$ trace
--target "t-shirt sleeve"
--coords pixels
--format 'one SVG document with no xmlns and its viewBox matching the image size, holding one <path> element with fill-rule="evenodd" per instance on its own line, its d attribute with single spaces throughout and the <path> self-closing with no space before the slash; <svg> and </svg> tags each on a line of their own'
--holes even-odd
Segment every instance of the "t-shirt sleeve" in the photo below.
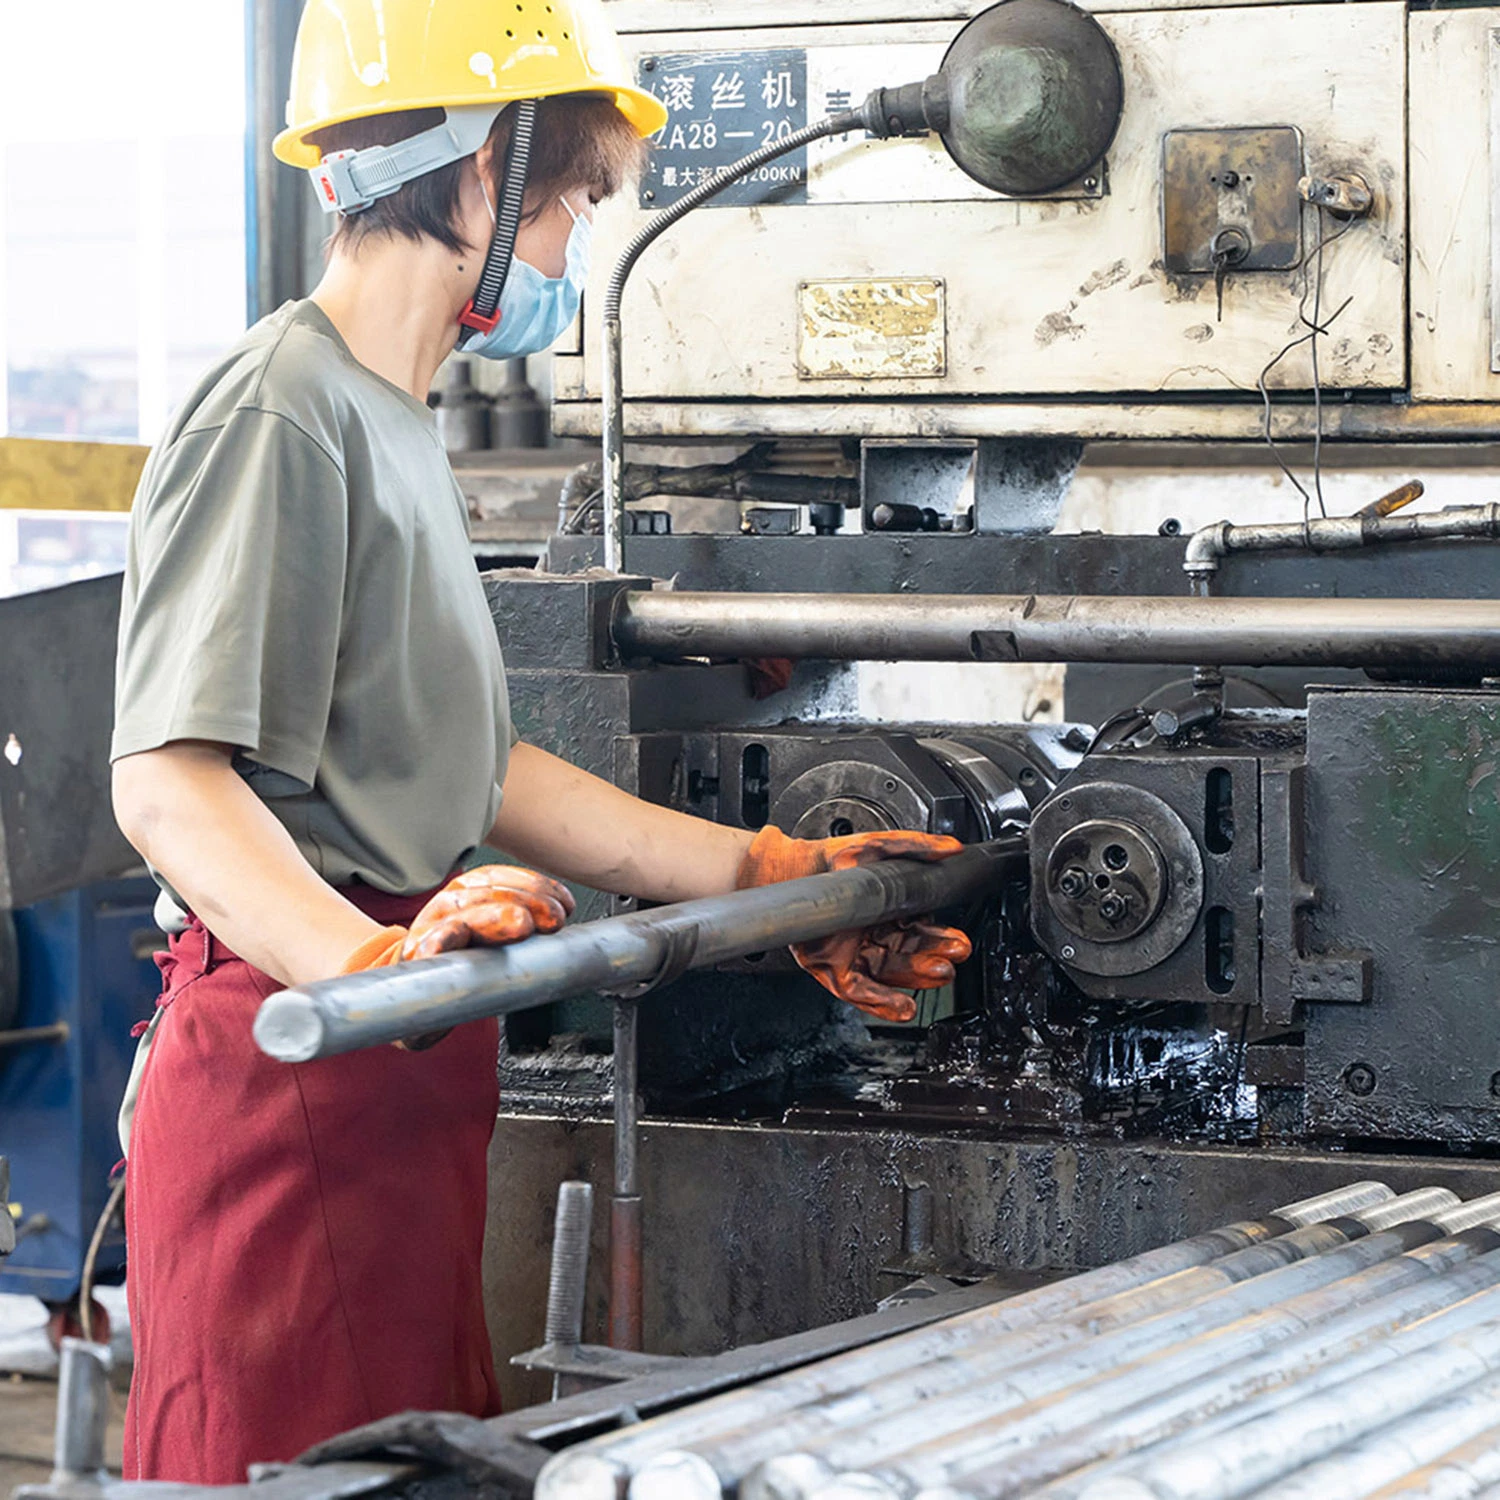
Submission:
<svg viewBox="0 0 1500 1500">
<path fill-rule="evenodd" d="M 154 459 L 134 510 L 119 640 L 112 759 L 188 738 L 234 745 L 253 761 L 312 787 L 331 710 L 348 556 L 348 505 L 344 476 L 333 456 L 291 420 L 263 409 L 239 408 L 221 428 L 183 435 Z"/>
</svg>

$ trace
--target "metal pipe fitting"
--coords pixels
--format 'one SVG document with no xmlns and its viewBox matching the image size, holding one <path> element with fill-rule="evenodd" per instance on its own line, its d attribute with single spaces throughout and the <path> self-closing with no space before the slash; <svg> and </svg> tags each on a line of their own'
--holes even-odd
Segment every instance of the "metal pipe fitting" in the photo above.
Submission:
<svg viewBox="0 0 1500 1500">
<path fill-rule="evenodd" d="M 1370 546 L 1461 539 L 1500 540 L 1500 503 L 1426 512 L 1397 514 L 1394 509 L 1382 512 L 1376 507 L 1348 517 L 1319 517 L 1306 520 L 1236 525 L 1224 520 L 1204 526 L 1191 536 L 1184 553 L 1183 568 L 1199 594 L 1205 594 L 1224 557 L 1235 552 L 1312 551 L 1351 550 Z"/>
</svg>

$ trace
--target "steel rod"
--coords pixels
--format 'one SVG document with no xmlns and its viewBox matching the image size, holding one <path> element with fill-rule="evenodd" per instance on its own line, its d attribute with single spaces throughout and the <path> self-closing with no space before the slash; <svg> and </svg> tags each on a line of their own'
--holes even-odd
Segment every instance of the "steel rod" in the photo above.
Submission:
<svg viewBox="0 0 1500 1500">
<path fill-rule="evenodd" d="M 744 1478 L 739 1487 L 740 1500 L 786 1500 L 819 1493 L 835 1480 L 839 1471 L 881 1465 L 907 1450 L 939 1440 L 951 1446 L 955 1456 L 984 1454 L 990 1424 L 1027 1404 L 1048 1399 L 1076 1384 L 1264 1310 L 1281 1299 L 1321 1287 L 1404 1252 L 1411 1241 L 1395 1230 L 1345 1244 L 1328 1225 L 1284 1237 L 1303 1252 L 1291 1263 L 1156 1314 L 1032 1357 L 962 1361 L 963 1383 L 941 1402 L 906 1403 L 902 1410 L 804 1444 L 800 1450 L 770 1460 Z M 1429 1239 L 1439 1232 L 1425 1225 Z M 642 1490 L 638 1500 L 654 1500 Z"/>
<path fill-rule="evenodd" d="M 938 1500 L 938 1490 L 960 1491 L 971 1500 L 1012 1500 L 1032 1493 L 1041 1485 L 1106 1459 L 1129 1454 L 1172 1437 L 1267 1390 L 1282 1388 L 1376 1342 L 1397 1326 L 1424 1318 L 1500 1284 L 1500 1253 L 1492 1251 L 1454 1264 L 1452 1242 L 1426 1247 L 1362 1274 L 1371 1280 L 1404 1275 L 1411 1266 L 1427 1270 L 1429 1279 L 1413 1288 L 1399 1288 L 1325 1322 L 1313 1318 L 1305 1331 L 1283 1342 L 1269 1344 L 1260 1356 L 1226 1358 L 1218 1370 L 1196 1379 L 1168 1368 L 1161 1373 L 1175 1378 L 1169 1389 L 1152 1386 L 1134 1394 L 1124 1407 L 1107 1410 L 1076 1402 L 1073 1411 L 1057 1414 L 1069 1421 L 1053 1440 L 979 1464 L 952 1483 L 927 1490 L 922 1500 Z M 1283 1311 L 1307 1318 L 1311 1305 L 1270 1311 L 1269 1318 Z M 1234 1340 L 1238 1331 L 1230 1328 L 1223 1337 Z M 1216 1337 L 1213 1347 L 1230 1352 Z"/>
<path fill-rule="evenodd" d="M 640 1351 L 643 1347 L 643 1219 L 637 1167 L 639 1139 L 639 1035 L 637 1002 L 619 1000 L 614 1007 L 614 1190 L 611 1208 L 609 1344 L 616 1349 Z"/>
<path fill-rule="evenodd" d="M 254 1039 L 267 1055 L 285 1062 L 302 1062 L 526 1009 L 588 992 L 620 994 L 693 969 L 854 928 L 922 915 L 984 897 L 1025 869 L 1026 837 L 1018 833 L 973 846 L 942 862 L 892 861 L 604 919 L 496 949 L 472 949 L 288 989 L 263 1001 L 254 1024 Z"/>
<path fill-rule="evenodd" d="M 603 1436 L 559 1455 L 549 1463 L 538 1480 L 537 1500 L 609 1500 L 644 1463 L 666 1450 L 717 1439 L 758 1425 L 777 1424 L 801 1407 L 859 1392 L 876 1380 L 960 1353 L 969 1347 L 1063 1317 L 1121 1309 L 1112 1299 L 1228 1258 L 1247 1248 L 1286 1234 L 1292 1223 L 1304 1227 L 1391 1200 L 1394 1195 L 1383 1183 L 1365 1181 L 1277 1209 L 1266 1219 L 1233 1224 L 1052 1284 L 956 1318 L 885 1341 L 643 1423 L 629 1434 Z"/>
<path fill-rule="evenodd" d="M 1329 1346 L 1352 1350 L 1389 1327 L 1433 1308 L 1433 1282 L 1455 1263 L 1472 1259 L 1482 1242 L 1477 1239 L 1453 1244 L 1446 1255 L 1430 1260 L 1406 1253 L 1267 1307 L 1243 1319 L 1116 1368 L 1106 1368 L 1063 1389 L 1058 1396 L 1037 1406 L 996 1414 L 948 1437 L 927 1438 L 893 1455 L 875 1471 L 858 1475 L 858 1487 L 868 1500 L 876 1500 L 882 1485 L 891 1500 L 925 1488 L 965 1483 L 973 1472 L 1039 1448 L 1050 1450 L 1068 1436 L 1095 1431 L 1120 1413 L 1184 1387 L 1196 1390 L 1243 1371 L 1255 1359 L 1342 1315 L 1341 1339 L 1321 1338 L 1323 1358 L 1330 1358 Z M 1492 1232 L 1482 1240 L 1491 1249 L 1500 1242 Z M 1487 1284 L 1493 1284 L 1495 1267 L 1487 1267 Z"/>
<path fill-rule="evenodd" d="M 615 639 L 626 655 L 662 658 L 762 656 L 835 660 L 1034 661 L 1185 665 L 1438 666 L 1500 667 L 1500 601 L 1472 599 L 1213 598 L 1128 596 L 779 594 L 632 591 L 621 596 L 614 622 Z"/>
</svg>

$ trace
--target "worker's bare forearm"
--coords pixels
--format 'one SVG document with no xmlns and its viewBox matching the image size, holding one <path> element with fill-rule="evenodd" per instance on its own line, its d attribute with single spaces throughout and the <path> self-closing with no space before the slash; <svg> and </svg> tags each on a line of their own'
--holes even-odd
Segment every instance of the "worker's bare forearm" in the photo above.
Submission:
<svg viewBox="0 0 1500 1500">
<path fill-rule="evenodd" d="M 178 742 L 117 761 L 112 775 L 115 815 L 130 842 L 170 883 L 201 921 L 236 954 L 283 983 L 301 983 L 334 975 L 354 949 L 380 927 L 315 874 L 281 824 L 234 770 L 227 748 L 196 742 Z"/>
<path fill-rule="evenodd" d="M 645 802 L 538 748 L 519 743 L 512 752 L 502 808 L 490 841 L 513 857 L 546 872 L 603 890 L 658 901 L 682 900 L 731 891 L 753 835 Z"/>
</svg>

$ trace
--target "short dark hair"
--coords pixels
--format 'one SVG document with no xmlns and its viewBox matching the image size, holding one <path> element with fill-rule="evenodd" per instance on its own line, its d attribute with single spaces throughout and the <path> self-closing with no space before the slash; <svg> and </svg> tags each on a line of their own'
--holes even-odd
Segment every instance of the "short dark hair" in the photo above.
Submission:
<svg viewBox="0 0 1500 1500">
<path fill-rule="evenodd" d="M 530 162 L 526 203 L 528 217 L 542 211 L 558 194 L 586 187 L 597 201 L 612 195 L 642 168 L 647 147 L 611 100 L 597 95 L 559 95 L 539 100 Z M 394 235 L 417 241 L 429 237 L 457 254 L 477 249 L 464 242 L 457 227 L 462 160 L 414 179 L 359 213 L 341 215 L 330 248 L 353 249 L 371 235 Z M 310 134 L 306 139 L 326 153 L 389 145 L 442 123 L 442 108 L 392 112 L 341 123 Z M 493 146 L 492 195 L 498 201 L 512 115 L 508 106 L 497 118 L 488 138 Z"/>
</svg>

